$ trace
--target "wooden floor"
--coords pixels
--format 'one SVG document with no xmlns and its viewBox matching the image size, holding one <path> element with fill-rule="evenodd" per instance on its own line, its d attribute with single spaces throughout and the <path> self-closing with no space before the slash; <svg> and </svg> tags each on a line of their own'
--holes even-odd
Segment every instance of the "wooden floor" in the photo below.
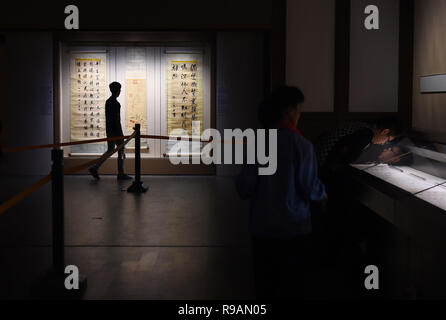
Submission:
<svg viewBox="0 0 446 320">
<path fill-rule="evenodd" d="M 248 204 L 239 200 L 231 178 L 196 176 L 144 176 L 143 180 L 150 189 L 145 195 L 130 194 L 124 191 L 131 182 L 117 182 L 114 176 L 104 176 L 97 182 L 86 176 L 70 176 L 65 178 L 65 230 L 66 264 L 75 264 L 88 279 L 88 288 L 83 298 L 88 299 L 249 299 L 254 297 L 248 218 Z M 49 184 L 0 217 L 0 298 L 33 298 L 36 286 L 51 266 L 51 218 L 50 185 Z M 2 200 L 7 199 L 24 188 L 40 177 L 11 177 L 1 181 Z"/>
</svg>

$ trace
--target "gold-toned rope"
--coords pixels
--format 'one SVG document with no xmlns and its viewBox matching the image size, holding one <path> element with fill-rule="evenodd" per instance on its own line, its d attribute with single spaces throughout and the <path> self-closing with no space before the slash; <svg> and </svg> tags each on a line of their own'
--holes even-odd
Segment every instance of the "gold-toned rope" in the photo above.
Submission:
<svg viewBox="0 0 446 320">
<path fill-rule="evenodd" d="M 49 174 L 13 197 L 1 204 L 0 205 L 0 215 L 5 212 L 12 207 L 16 205 L 24 199 L 31 194 L 36 191 L 51 180 L 52 175 Z M 127 136 L 128 138 L 125 142 L 119 145 L 118 147 L 111 151 L 106 153 L 96 160 L 92 160 L 80 165 L 65 169 L 64 170 L 64 174 L 68 174 L 76 172 L 84 169 L 100 162 L 108 158 L 120 150 L 130 141 L 136 136 L 136 130 L 131 136 Z"/>
</svg>

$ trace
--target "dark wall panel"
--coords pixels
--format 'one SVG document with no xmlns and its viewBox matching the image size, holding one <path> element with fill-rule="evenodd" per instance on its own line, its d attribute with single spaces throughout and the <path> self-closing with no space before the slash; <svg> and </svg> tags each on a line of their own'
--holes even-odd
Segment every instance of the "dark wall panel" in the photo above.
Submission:
<svg viewBox="0 0 446 320">
<path fill-rule="evenodd" d="M 53 143 L 53 124 L 52 99 L 53 77 L 52 37 L 51 33 L 13 33 L 6 34 L 7 84 L 7 121 L 4 128 L 7 136 L 7 146 L 23 146 Z M 49 173 L 51 164 L 50 149 L 9 153 L 0 163 L 0 172 L 4 174 L 37 175 Z"/>
</svg>

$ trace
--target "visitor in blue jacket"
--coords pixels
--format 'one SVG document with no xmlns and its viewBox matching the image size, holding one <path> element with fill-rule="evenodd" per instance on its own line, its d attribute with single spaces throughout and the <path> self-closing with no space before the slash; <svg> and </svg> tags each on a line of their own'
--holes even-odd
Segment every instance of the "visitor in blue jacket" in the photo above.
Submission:
<svg viewBox="0 0 446 320">
<path fill-rule="evenodd" d="M 316 155 L 312 144 L 301 135 L 297 127 L 301 112 L 301 104 L 304 100 L 304 96 L 299 88 L 284 86 L 274 91 L 269 98 L 262 105 L 260 109 L 260 118 L 264 126 L 269 129 L 277 129 L 277 169 L 274 175 L 258 175 L 257 165 L 245 165 L 237 179 L 237 189 L 242 199 L 251 199 L 251 210 L 250 215 L 253 246 L 256 287 L 257 298 L 284 298 L 303 297 L 303 283 L 311 263 L 311 237 L 312 230 L 310 208 L 310 201 L 323 201 L 327 199 L 324 186 L 318 178 L 317 163 Z"/>
</svg>

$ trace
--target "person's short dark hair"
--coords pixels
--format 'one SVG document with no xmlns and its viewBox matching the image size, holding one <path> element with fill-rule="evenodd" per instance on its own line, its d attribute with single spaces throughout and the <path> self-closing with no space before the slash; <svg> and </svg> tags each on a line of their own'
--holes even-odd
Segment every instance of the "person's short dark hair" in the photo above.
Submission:
<svg viewBox="0 0 446 320">
<path fill-rule="evenodd" d="M 377 120 L 374 123 L 377 128 L 382 130 L 387 129 L 389 130 L 389 136 L 396 137 L 400 136 L 402 131 L 401 128 L 400 124 L 397 118 L 388 116 L 390 117 L 384 117 Z"/>
<path fill-rule="evenodd" d="M 110 83 L 109 87 L 111 92 L 114 93 L 120 90 L 121 88 L 121 84 L 118 82 L 113 82 L 111 83 Z"/>
<path fill-rule="evenodd" d="M 280 120 L 288 108 L 296 105 L 304 101 L 304 95 L 300 89 L 296 87 L 285 86 L 281 86 L 274 90 L 266 100 L 260 105 L 259 116 L 261 122 L 265 127 L 269 127 Z"/>
</svg>

